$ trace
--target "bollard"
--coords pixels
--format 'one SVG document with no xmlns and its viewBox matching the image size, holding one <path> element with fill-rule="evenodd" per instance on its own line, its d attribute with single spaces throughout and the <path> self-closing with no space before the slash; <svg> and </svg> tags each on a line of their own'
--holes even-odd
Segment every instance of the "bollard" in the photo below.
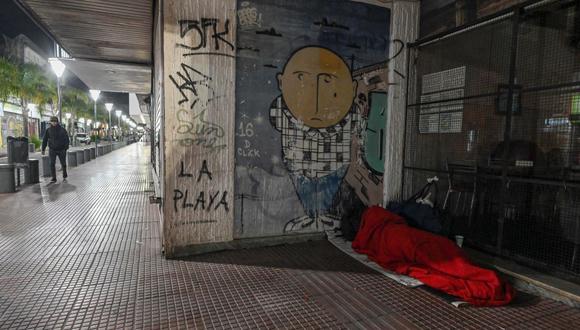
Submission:
<svg viewBox="0 0 580 330">
<path fill-rule="evenodd" d="M 29 155 L 28 148 L 28 138 L 24 137 L 17 137 L 7 136 L 7 142 L 8 164 L 14 164 L 22 166 L 25 166 L 27 163 Z"/>
<path fill-rule="evenodd" d="M 96 151 L 95 147 L 90 147 L 89 149 L 90 153 L 90 157 L 91 159 L 95 159 L 96 158 L 96 154 L 95 150 Z"/>
<path fill-rule="evenodd" d="M 76 150 L 77 156 L 77 163 L 79 166 L 83 164 L 84 164 L 85 160 L 84 159 L 84 151 L 82 150 Z"/>
<path fill-rule="evenodd" d="M 84 154 L 84 158 L 85 162 L 89 162 L 91 160 L 90 155 L 90 149 L 88 148 L 84 148 L 83 150 Z"/>
<path fill-rule="evenodd" d="M 78 166 L 77 157 L 77 152 L 75 151 L 69 150 L 67 153 L 68 162 L 68 166 L 70 167 L 74 167 Z"/>
<path fill-rule="evenodd" d="M 29 159 L 27 168 L 25 168 L 25 183 L 28 184 L 34 184 L 39 183 L 39 165 L 40 161 L 37 159 Z"/>
<path fill-rule="evenodd" d="M 16 191 L 15 178 L 15 166 L 11 164 L 0 164 L 0 193 L 13 193 Z"/>
<path fill-rule="evenodd" d="M 48 155 L 44 155 L 43 157 L 42 155 L 42 167 L 43 177 L 49 177 L 51 176 L 50 169 L 50 159 Z"/>
</svg>

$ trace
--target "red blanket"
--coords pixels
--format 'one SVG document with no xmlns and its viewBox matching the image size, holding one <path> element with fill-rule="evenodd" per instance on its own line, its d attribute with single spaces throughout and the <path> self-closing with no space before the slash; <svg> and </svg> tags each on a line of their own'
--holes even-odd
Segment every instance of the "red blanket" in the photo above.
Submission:
<svg viewBox="0 0 580 330">
<path fill-rule="evenodd" d="M 496 306 L 508 304 L 514 296 L 514 291 L 510 285 L 500 279 L 494 271 L 480 268 L 471 263 L 463 252 L 451 241 L 446 238 L 413 228 L 408 226 L 403 218 L 380 207 L 375 206 L 368 209 L 363 213 L 360 229 L 352 245 L 355 251 L 365 255 L 385 268 L 418 279 L 428 286 L 458 297 L 474 305 L 483 306 Z"/>
</svg>

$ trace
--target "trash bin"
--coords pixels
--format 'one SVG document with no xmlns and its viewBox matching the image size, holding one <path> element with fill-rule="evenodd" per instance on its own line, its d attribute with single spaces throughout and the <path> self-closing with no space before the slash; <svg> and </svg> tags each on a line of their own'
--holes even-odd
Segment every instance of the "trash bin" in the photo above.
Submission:
<svg viewBox="0 0 580 330">
<path fill-rule="evenodd" d="M 91 160 L 96 158 L 96 148 L 94 147 L 90 147 L 90 156 Z"/>
<path fill-rule="evenodd" d="M 90 154 L 90 150 L 89 148 L 85 148 L 83 149 L 84 153 L 84 158 L 85 162 L 89 162 L 91 159 Z"/>
<path fill-rule="evenodd" d="M 15 166 L 12 164 L 0 164 L 0 193 L 12 193 L 16 191 L 15 178 Z"/>
<path fill-rule="evenodd" d="M 34 143 L 30 143 L 28 144 L 29 148 L 29 153 L 34 153 L 35 151 L 35 145 Z"/>
<path fill-rule="evenodd" d="M 28 164 L 28 158 L 29 154 L 28 147 L 28 138 L 24 137 L 17 137 L 7 136 L 7 143 L 8 163 L 16 165 L 25 166 Z"/>
<path fill-rule="evenodd" d="M 28 162 L 28 166 L 25 170 L 25 183 L 28 184 L 32 184 L 39 183 L 39 165 L 40 161 L 37 159 L 30 159 Z"/>
</svg>

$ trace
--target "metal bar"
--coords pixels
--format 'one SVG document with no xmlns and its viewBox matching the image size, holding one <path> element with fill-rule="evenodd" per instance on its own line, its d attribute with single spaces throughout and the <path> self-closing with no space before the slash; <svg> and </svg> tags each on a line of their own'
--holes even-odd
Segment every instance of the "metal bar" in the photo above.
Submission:
<svg viewBox="0 0 580 330">
<path fill-rule="evenodd" d="M 435 104 L 449 102 L 467 100 L 479 98 L 482 98 L 494 96 L 497 96 L 501 93 L 497 92 L 491 92 L 493 93 L 481 94 L 477 95 L 458 98 L 447 99 L 443 100 L 434 101 L 422 103 L 418 103 L 407 105 L 410 107 L 424 105 Z"/>
<path fill-rule="evenodd" d="M 498 96 L 501 94 L 498 92 L 493 92 L 491 93 L 481 94 L 470 96 L 466 96 L 459 98 L 453 98 L 420 103 L 409 104 L 408 107 L 414 107 L 423 105 L 427 105 L 467 100 L 490 97 L 494 96 Z M 548 91 L 565 88 L 572 88 L 576 87 L 580 88 L 580 81 L 574 82 L 543 86 L 527 88 L 520 89 L 520 94 L 535 92 L 541 92 Z M 452 111 L 446 111 L 449 112 L 456 112 L 456 110 Z M 445 113 L 444 111 L 440 113 Z"/>
<path fill-rule="evenodd" d="M 513 9 L 507 9 L 496 13 L 476 20 L 470 23 L 460 26 L 454 27 L 440 33 L 424 38 L 420 39 L 413 43 L 410 43 L 410 47 L 418 47 L 425 46 L 432 43 L 466 32 L 476 28 L 486 26 L 495 22 L 505 19 L 509 18 L 513 13 Z"/>
<path fill-rule="evenodd" d="M 504 142 L 507 146 L 504 149 L 503 160 L 508 159 L 510 153 L 511 131 L 513 100 L 514 91 L 518 49 L 519 25 L 520 25 L 521 7 L 516 7 L 514 10 L 512 26 L 512 35 L 510 55 L 509 84 L 507 96 L 506 113 L 504 136 Z M 508 194 L 507 189 L 508 177 L 508 166 L 507 162 L 503 162 L 502 175 L 502 189 L 500 193 L 501 199 L 501 212 L 498 220 L 497 247 L 498 253 L 501 253 L 505 220 L 505 211 L 506 201 Z"/>
<path fill-rule="evenodd" d="M 535 9 L 541 6 L 549 4 L 558 0 L 529 0 L 519 4 L 517 4 L 508 8 L 487 16 L 481 18 L 467 24 L 455 27 L 434 35 L 420 39 L 413 43 L 410 43 L 410 47 L 419 47 L 451 37 L 471 30 L 476 28 L 485 26 L 498 21 L 509 18 L 514 14 L 514 10 L 526 10 Z"/>
<path fill-rule="evenodd" d="M 527 92 L 537 92 L 548 91 L 556 89 L 569 88 L 577 87 L 580 88 L 580 81 L 576 81 L 574 82 L 566 83 L 543 86 L 535 87 L 523 88 L 521 91 L 522 93 Z"/>
<path fill-rule="evenodd" d="M 404 196 L 405 178 L 405 170 L 404 165 L 406 161 L 406 149 L 407 133 L 408 115 L 407 115 L 409 104 L 408 106 L 409 100 L 409 86 L 411 78 L 410 75 L 410 61 L 411 53 L 412 49 L 407 45 L 407 51 L 406 66 L 407 64 L 406 75 L 407 78 L 406 87 L 404 115 L 403 139 L 402 144 L 403 148 L 402 153 L 402 161 L 403 165 L 401 169 L 401 197 Z M 415 93 L 412 94 L 415 95 Z"/>
<path fill-rule="evenodd" d="M 546 185 L 564 188 L 564 187 L 571 188 L 580 188 L 580 180 L 568 181 L 570 180 L 554 179 L 530 178 L 518 176 L 512 176 L 508 175 L 507 177 L 510 182 L 517 183 L 525 183 L 542 185 Z M 448 175 L 450 172 L 446 170 L 439 170 L 435 169 L 427 168 L 404 166 L 404 170 L 418 171 L 423 172 L 442 174 Z M 460 175 L 473 175 L 479 178 L 483 178 L 501 180 L 502 176 L 497 174 L 477 173 L 471 173 L 465 172 Z"/>
</svg>

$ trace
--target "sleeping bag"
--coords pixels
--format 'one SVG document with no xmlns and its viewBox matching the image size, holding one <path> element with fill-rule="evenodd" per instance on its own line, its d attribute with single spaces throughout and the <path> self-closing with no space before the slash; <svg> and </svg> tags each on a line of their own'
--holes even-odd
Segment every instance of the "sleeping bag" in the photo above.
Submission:
<svg viewBox="0 0 580 330">
<path fill-rule="evenodd" d="M 352 244 L 353 249 L 359 253 L 365 254 L 371 259 L 386 269 L 418 279 L 428 286 L 460 298 L 469 303 L 479 306 L 498 306 L 508 304 L 514 296 L 514 291 L 510 285 L 500 279 L 494 271 L 489 270 L 478 267 L 471 263 L 463 252 L 451 241 L 446 238 L 413 228 L 408 226 L 403 218 L 380 207 L 374 206 L 366 210 L 363 214 L 359 231 Z"/>
</svg>

